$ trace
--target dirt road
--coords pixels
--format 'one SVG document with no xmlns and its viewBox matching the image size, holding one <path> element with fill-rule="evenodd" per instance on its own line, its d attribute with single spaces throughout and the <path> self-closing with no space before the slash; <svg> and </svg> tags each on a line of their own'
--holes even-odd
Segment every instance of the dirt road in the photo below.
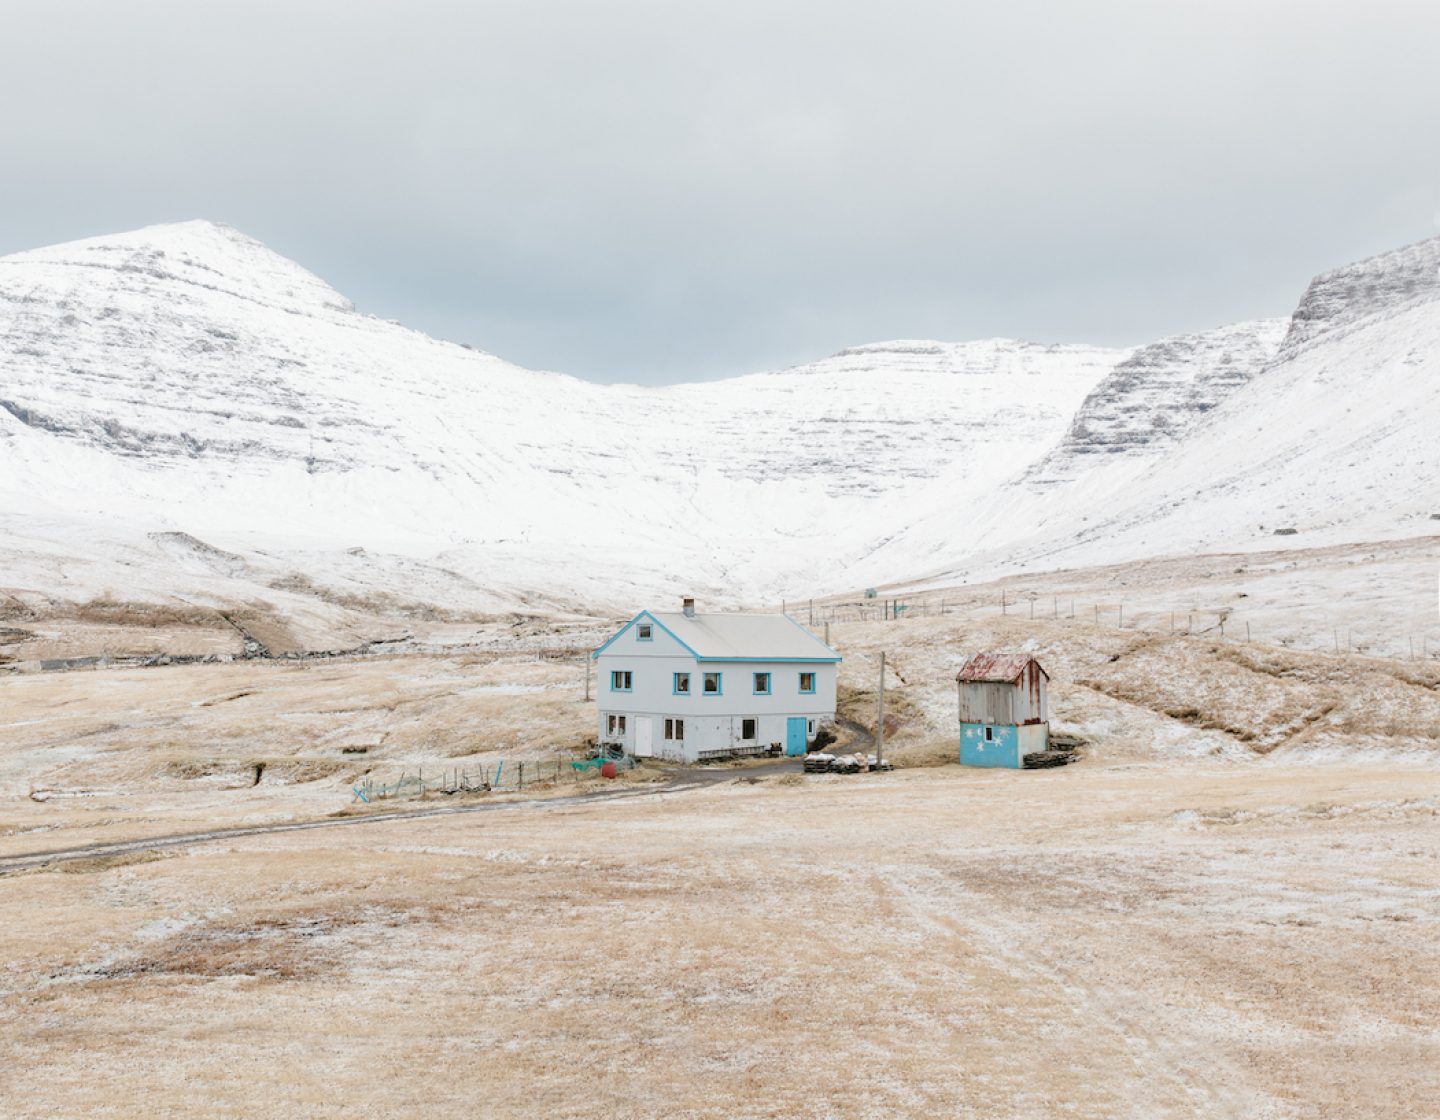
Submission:
<svg viewBox="0 0 1440 1120">
<path fill-rule="evenodd" d="M 678 768 L 667 783 L 644 787 L 622 786 L 571 796 L 437 806 L 376 812 L 360 815 L 194 831 L 117 842 L 101 843 L 0 857 L 0 876 L 70 861 L 108 858 L 216 841 L 271 834 L 489 812 L 535 810 L 568 805 L 683 792 L 727 781 L 757 778 L 802 770 L 798 759 L 792 759 L 739 770 L 723 767 Z"/>
</svg>

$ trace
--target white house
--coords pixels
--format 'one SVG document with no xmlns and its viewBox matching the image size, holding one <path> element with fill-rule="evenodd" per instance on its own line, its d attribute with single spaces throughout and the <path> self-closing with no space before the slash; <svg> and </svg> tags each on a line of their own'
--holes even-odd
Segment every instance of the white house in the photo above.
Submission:
<svg viewBox="0 0 1440 1120">
<path fill-rule="evenodd" d="M 598 665 L 599 740 L 621 746 L 627 754 L 693 761 L 734 752 L 780 748 L 787 754 L 804 754 L 818 729 L 835 718 L 838 653 L 786 615 L 696 614 L 693 599 L 685 599 L 682 612 L 640 612 L 591 655 Z"/>
</svg>

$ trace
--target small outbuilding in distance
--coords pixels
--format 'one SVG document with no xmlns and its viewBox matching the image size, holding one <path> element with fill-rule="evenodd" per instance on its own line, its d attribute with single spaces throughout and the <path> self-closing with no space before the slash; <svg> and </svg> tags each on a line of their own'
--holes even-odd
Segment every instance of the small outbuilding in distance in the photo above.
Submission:
<svg viewBox="0 0 1440 1120">
<path fill-rule="evenodd" d="M 1024 756 L 1048 750 L 1047 673 L 1032 655 L 1021 653 L 983 652 L 969 658 L 957 675 L 961 764 L 988 767 L 1024 768 Z"/>
</svg>

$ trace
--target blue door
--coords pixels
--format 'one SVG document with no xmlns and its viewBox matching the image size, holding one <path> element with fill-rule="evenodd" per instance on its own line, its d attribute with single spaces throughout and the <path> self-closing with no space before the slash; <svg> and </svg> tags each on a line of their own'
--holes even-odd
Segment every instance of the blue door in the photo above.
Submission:
<svg viewBox="0 0 1440 1120">
<path fill-rule="evenodd" d="M 787 724 L 787 733 L 786 756 L 804 756 L 807 752 L 807 719 L 803 717 L 789 717 Z"/>
</svg>

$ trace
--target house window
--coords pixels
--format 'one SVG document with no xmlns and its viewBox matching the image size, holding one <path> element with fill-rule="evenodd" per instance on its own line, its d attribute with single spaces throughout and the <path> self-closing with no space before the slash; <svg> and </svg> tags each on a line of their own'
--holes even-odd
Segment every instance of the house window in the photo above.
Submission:
<svg viewBox="0 0 1440 1120">
<path fill-rule="evenodd" d="M 813 672 L 801 672 L 799 675 L 799 692 L 802 694 L 814 694 L 816 691 L 816 674 Z"/>
<path fill-rule="evenodd" d="M 742 718 L 741 739 L 745 741 L 752 741 L 756 739 L 757 735 L 757 719 L 753 718 Z"/>
<path fill-rule="evenodd" d="M 987 742 L 993 741 L 994 737 L 993 732 L 994 731 L 993 727 L 986 726 L 984 730 L 984 737 Z"/>
<path fill-rule="evenodd" d="M 816 725 L 814 720 L 808 720 L 807 730 L 809 735 L 813 736 L 816 729 Z"/>
<path fill-rule="evenodd" d="M 607 734 L 612 735 L 624 735 L 626 731 L 626 716 L 611 714 L 607 716 Z"/>
<path fill-rule="evenodd" d="M 703 684 L 702 686 L 704 695 L 722 695 L 722 680 L 723 674 L 719 672 L 708 672 L 703 675 Z"/>
<path fill-rule="evenodd" d="M 664 736 L 667 741 L 683 741 L 684 737 L 684 723 L 683 719 L 676 719 L 666 718 L 664 728 L 665 726 Z"/>
<path fill-rule="evenodd" d="M 611 691 L 618 692 L 632 692 L 632 671 L 614 670 L 611 675 Z"/>
<path fill-rule="evenodd" d="M 753 690 L 755 695 L 769 695 L 771 692 L 771 674 L 767 672 L 758 672 L 754 673 L 754 681 Z"/>
<path fill-rule="evenodd" d="M 676 695 L 690 695 L 690 674 L 687 672 L 678 672 L 673 674 L 673 693 Z"/>
<path fill-rule="evenodd" d="M 637 627 L 637 640 L 642 641 L 649 641 L 653 640 L 653 629 L 651 624 L 639 624 Z"/>
</svg>

